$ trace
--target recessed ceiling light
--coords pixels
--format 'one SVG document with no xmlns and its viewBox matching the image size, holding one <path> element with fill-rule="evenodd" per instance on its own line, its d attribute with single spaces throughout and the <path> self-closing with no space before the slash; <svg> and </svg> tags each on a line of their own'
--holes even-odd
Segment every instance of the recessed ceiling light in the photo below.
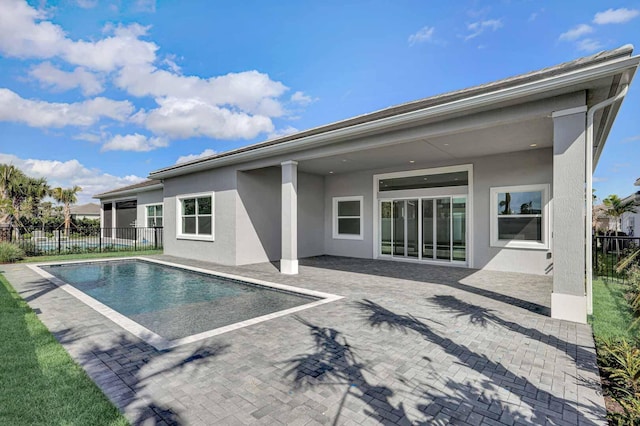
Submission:
<svg viewBox="0 0 640 426">
<path fill-rule="evenodd" d="M 344 163 L 348 161 L 347 159 L 342 159 L 341 161 Z"/>
<path fill-rule="evenodd" d="M 415 163 L 415 160 L 410 160 L 409 163 Z"/>
<path fill-rule="evenodd" d="M 536 147 L 538 145 L 535 143 L 533 143 L 528 146 L 532 147 Z"/>
<path fill-rule="evenodd" d="M 443 144 L 443 146 L 450 146 L 448 145 L 450 144 L 447 143 Z"/>
<path fill-rule="evenodd" d="M 329 174 L 333 174 L 334 172 L 333 171 L 329 171 Z"/>
</svg>

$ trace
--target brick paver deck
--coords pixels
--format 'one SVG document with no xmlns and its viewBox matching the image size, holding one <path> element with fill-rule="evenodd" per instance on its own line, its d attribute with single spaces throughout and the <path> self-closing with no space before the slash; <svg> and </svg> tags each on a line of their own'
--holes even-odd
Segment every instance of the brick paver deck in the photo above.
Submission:
<svg viewBox="0 0 640 426">
<path fill-rule="evenodd" d="M 5 275 L 67 349 L 134 424 L 241 425 L 245 424 L 292 425 L 338 424 L 422 424 L 505 425 L 522 424 L 579 425 L 606 424 L 590 326 L 549 319 L 551 279 L 532 275 L 323 256 L 302 260 L 298 276 L 282 276 L 272 264 L 229 267 L 157 255 L 160 259 L 346 296 L 341 300 L 163 352 L 155 350 L 63 291 L 47 282 L 23 265 L 1 265 Z"/>
</svg>

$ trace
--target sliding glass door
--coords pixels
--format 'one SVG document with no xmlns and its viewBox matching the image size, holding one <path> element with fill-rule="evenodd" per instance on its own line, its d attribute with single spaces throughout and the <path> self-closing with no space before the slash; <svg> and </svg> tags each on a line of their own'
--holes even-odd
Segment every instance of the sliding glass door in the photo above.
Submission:
<svg viewBox="0 0 640 426">
<path fill-rule="evenodd" d="M 462 196 L 450 197 L 442 197 L 411 199 L 380 200 L 380 255 L 387 256 L 449 262 L 466 262 L 466 197 Z"/>
</svg>

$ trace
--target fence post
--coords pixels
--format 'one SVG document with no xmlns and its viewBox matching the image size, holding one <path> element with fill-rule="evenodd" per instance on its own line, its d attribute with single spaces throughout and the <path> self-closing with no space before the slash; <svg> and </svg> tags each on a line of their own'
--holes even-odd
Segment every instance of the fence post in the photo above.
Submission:
<svg viewBox="0 0 640 426">
<path fill-rule="evenodd" d="M 61 233 L 60 229 L 57 230 L 58 236 L 57 235 L 58 245 L 57 250 L 58 248 L 58 254 L 62 253 L 61 252 Z"/>
</svg>

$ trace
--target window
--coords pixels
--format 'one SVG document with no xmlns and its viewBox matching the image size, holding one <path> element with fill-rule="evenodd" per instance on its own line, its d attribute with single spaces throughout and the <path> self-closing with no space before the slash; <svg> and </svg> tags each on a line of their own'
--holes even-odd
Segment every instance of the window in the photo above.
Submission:
<svg viewBox="0 0 640 426">
<path fill-rule="evenodd" d="M 528 248 L 549 249 L 548 238 L 548 201 L 549 185 L 526 185 L 522 186 L 491 188 L 491 245 L 499 247 Z"/>
<path fill-rule="evenodd" d="M 159 204 L 160 205 L 151 205 L 147 206 L 147 222 L 146 227 L 163 227 L 163 205 Z"/>
<path fill-rule="evenodd" d="M 363 239 L 363 225 L 362 221 L 363 211 L 363 196 L 355 196 L 351 197 L 333 197 L 333 239 Z"/>
<path fill-rule="evenodd" d="M 177 198 L 178 203 L 177 208 L 179 212 L 177 225 L 178 229 L 178 238 L 187 239 L 214 240 L 213 205 L 213 193 L 207 193 L 205 194 L 192 194 Z"/>
</svg>

